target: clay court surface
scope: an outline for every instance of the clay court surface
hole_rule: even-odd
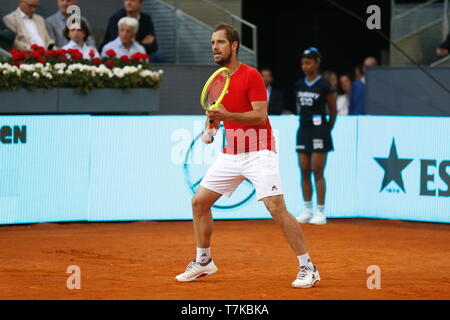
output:
[[[250,299],[279,300],[330,299],[450,299],[450,225],[446,225],[391,221],[365,220],[331,220],[329,225],[321,227],[306,225],[304,229],[312,256],[320,271],[322,280],[317,288],[302,290],[291,289],[290,284],[296,276],[297,259],[291,252],[277,225],[271,221],[220,221],[215,223],[214,245],[212,251],[219,273],[195,283],[180,284],[174,281],[174,276],[183,271],[188,262],[194,257],[195,246],[190,222],[164,222],[43,224],[0,227],[0,299],[175,299],[188,300],[206,299],[233,300]],[[69,265],[78,265],[81,269],[81,290],[67,290],[66,285],[67,275],[66,270]],[[369,275],[365,272],[370,265],[378,265],[381,269],[381,290],[368,290],[366,284]]]

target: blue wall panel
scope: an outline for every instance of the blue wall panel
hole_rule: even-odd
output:
[[[0,223],[6,224],[40,222],[86,220],[89,178],[90,138],[90,116],[61,117],[53,116],[30,116],[6,117],[0,117],[0,127],[26,126],[26,143],[0,143]]]
[[[163,117],[98,117],[92,119],[92,128],[94,132],[92,146],[92,164],[90,198],[89,204],[90,210],[89,219],[94,221],[109,220],[145,220],[186,219],[190,217],[190,207],[189,192],[184,183],[181,165],[174,165],[171,161],[171,144],[170,140],[172,131],[177,129],[184,118],[169,120]]]
[[[190,199],[199,182],[222,148],[222,133],[217,137],[214,146],[204,146],[199,137],[204,125],[204,117],[182,117],[169,117],[125,118],[111,117],[93,118],[92,172],[91,177],[90,220],[164,220],[191,219]],[[354,119],[344,118],[337,125],[335,132],[336,148],[341,151],[330,155],[330,161],[327,170],[330,186],[330,216],[346,217],[354,215],[356,199],[352,193],[345,190],[354,190],[356,162],[355,152],[356,126]],[[295,146],[295,139],[299,120],[295,117],[272,117],[271,121],[277,141],[277,145],[282,182],[288,208],[292,213],[297,214],[304,208],[300,187],[300,174]],[[214,217],[221,219],[247,219],[270,218],[263,205],[257,202],[253,187],[245,181],[230,199],[225,197],[219,201],[213,211]]]

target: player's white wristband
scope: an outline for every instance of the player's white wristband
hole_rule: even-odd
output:
[[[209,136],[212,137],[216,136],[218,131],[216,128],[207,128],[206,131]]]

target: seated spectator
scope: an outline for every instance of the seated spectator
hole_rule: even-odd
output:
[[[19,0],[19,7],[13,12],[4,17],[4,22],[16,35],[14,42],[14,47],[18,50],[31,50],[31,45],[36,44],[45,48],[52,48],[54,44],[54,40],[49,35],[46,28],[44,19],[35,13],[39,5],[39,0]]]
[[[446,40],[441,44],[439,48],[437,48],[436,53],[437,55],[441,57],[445,57],[445,56],[449,55],[450,47],[450,32]]]
[[[338,90],[339,94],[337,98],[337,115],[348,115],[349,111],[350,97],[351,96],[352,82],[351,78],[349,74],[344,74],[340,76],[339,81],[339,85]]]
[[[323,74],[324,79],[328,81],[330,83],[331,87],[334,91],[337,91],[338,87],[338,78],[336,72],[332,71],[324,71]]]
[[[83,55],[83,59],[99,58],[100,56],[96,48],[87,44],[87,40],[90,34],[88,27],[85,21],[81,20],[81,24],[73,23],[70,27],[66,27],[64,31],[64,35],[69,42],[62,48],[66,50],[71,49],[78,49]]]
[[[64,36],[64,31],[67,25],[67,19],[69,18],[70,14],[67,13],[67,8],[73,5],[77,5],[77,0],[57,0],[57,5],[59,9],[56,13],[49,17],[45,19],[47,29],[49,34],[55,41],[55,45],[59,48],[63,47],[70,41]],[[91,34],[87,39],[86,44],[89,46],[96,47],[95,39]],[[82,19],[86,24],[89,30],[90,28],[88,21],[83,17]]]
[[[137,19],[139,23],[139,28],[136,35],[136,41],[144,47],[146,52],[151,58],[151,62],[163,62],[161,55],[157,51],[158,49],[157,42],[154,31],[154,26],[150,15],[142,12],[141,9],[144,3],[144,0],[124,0],[124,7],[118,11],[112,16],[110,17],[104,40],[100,48],[100,50],[108,43],[117,38],[118,34],[118,21],[124,17],[129,17]]]
[[[14,32],[7,27],[1,19],[0,21],[0,47],[4,50],[8,51],[12,49],[15,37],[16,36]]]
[[[139,22],[134,18],[125,17],[120,19],[118,23],[119,35],[116,39],[106,44],[103,48],[102,53],[102,57],[108,57],[108,51],[113,50],[116,54],[118,58],[126,56],[130,57],[136,53],[140,52],[141,53],[146,54],[145,48],[138,43],[135,39],[139,26]]]
[[[272,71],[268,68],[264,68],[260,70],[267,92],[267,94],[269,109],[268,111],[269,115],[282,115],[284,107],[283,104],[283,96],[282,92],[277,89],[272,87],[273,79]]]
[[[365,115],[365,89],[366,79],[365,77],[368,67],[378,66],[378,62],[374,57],[369,57],[365,59],[362,72],[363,72],[362,78],[358,79],[353,83],[350,100],[349,111],[349,115]]]

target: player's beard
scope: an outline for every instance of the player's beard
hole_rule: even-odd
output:
[[[232,52],[230,52],[227,56],[218,61],[216,61],[216,65],[217,64],[222,67],[226,66],[230,64],[232,59]]]

